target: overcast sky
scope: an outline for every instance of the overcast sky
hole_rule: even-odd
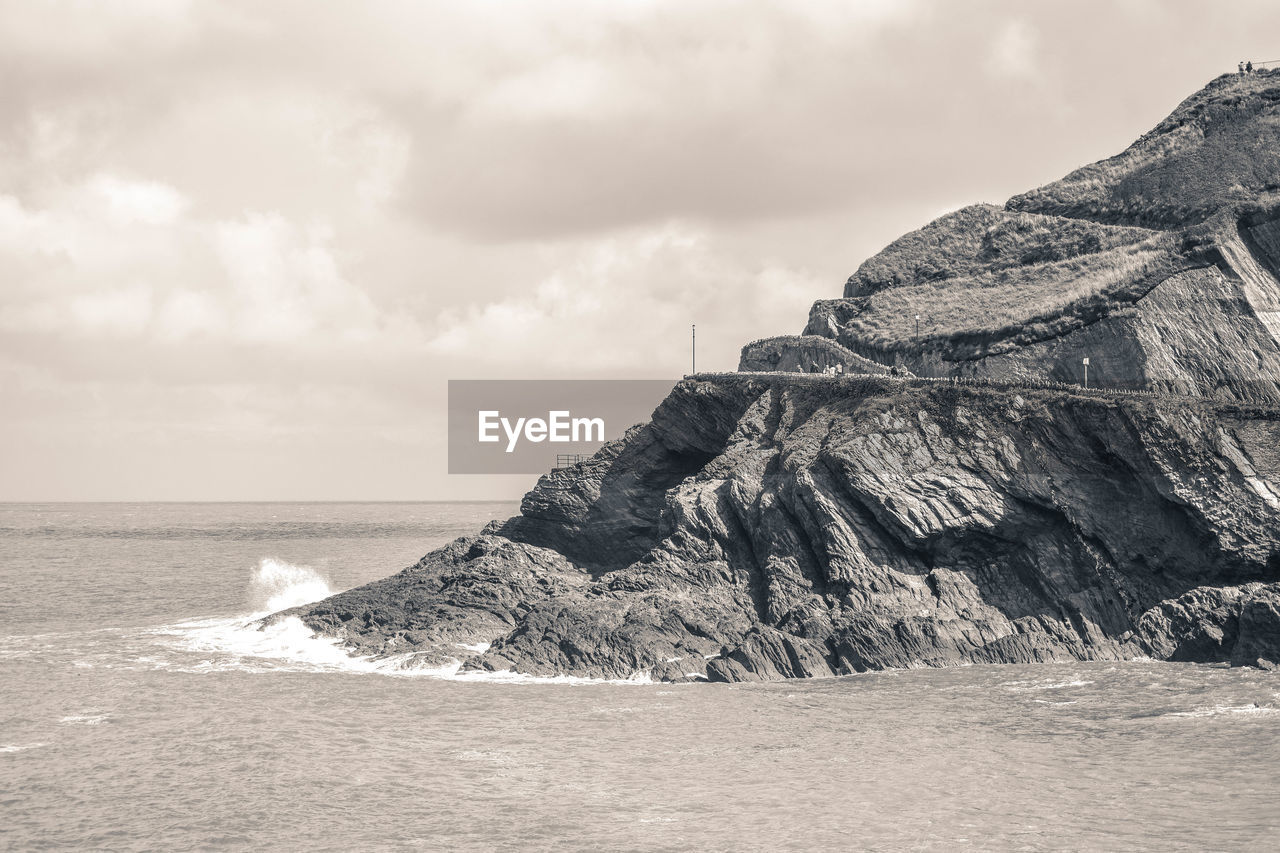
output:
[[[1190,93],[1243,58],[1280,59],[1280,5],[1272,2],[928,2],[716,2],[643,0],[396,2],[0,2],[0,500],[273,500],[516,498],[534,479],[447,476],[443,403],[447,378],[675,378],[687,369],[689,323],[698,323],[700,368],[733,369],[743,342],[802,329],[812,300],[839,295],[848,273],[892,238],[964,203],[1003,200],[1125,147]]]

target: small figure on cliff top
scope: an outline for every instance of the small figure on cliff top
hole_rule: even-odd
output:
[[[1245,68],[1245,73],[1253,73],[1254,68],[1252,63],[1250,59],[1250,61],[1246,61]]]
[[[1238,75],[1243,77],[1244,73],[1244,64],[1242,60],[1238,65]]]

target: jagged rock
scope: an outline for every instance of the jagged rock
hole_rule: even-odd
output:
[[[888,374],[894,369],[857,355],[830,338],[817,335],[772,337],[752,342],[742,348],[738,370],[742,372],[785,372],[822,373],[828,369],[839,368],[842,373],[868,373],[882,375]]]
[[[802,336],[778,339],[771,361],[788,364],[817,350],[811,337],[827,337],[858,356],[925,376],[1082,383],[1086,357],[1092,385],[1280,404],[1280,185],[1280,73],[1222,76],[1181,104],[1163,123],[1115,157],[1081,168],[1061,180],[1009,200],[1003,208],[979,204],[950,213],[894,241],[851,275],[841,298],[818,300]],[[914,316],[923,318],[919,335]]]
[[[1280,414],[1207,401],[1002,390],[888,378],[743,375],[681,382],[647,423],[574,471],[546,474],[522,504],[522,515],[438,550],[398,575],[289,612],[365,654],[417,654],[433,665],[452,656],[471,669],[618,678],[646,672],[656,679],[766,680],[834,675],[893,667],[1151,657],[1255,664],[1280,659],[1280,472],[1276,467]]]
[[[1238,617],[1238,636],[1231,657],[1231,664],[1253,666],[1265,669],[1276,669],[1280,656],[1280,590],[1272,587],[1259,590],[1243,602]]]

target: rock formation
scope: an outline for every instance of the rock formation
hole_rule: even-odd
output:
[[[1170,117],[1119,155],[1075,171],[1062,180],[1011,199],[1003,208],[979,204],[947,215],[895,241],[851,275],[842,297],[815,303],[804,334],[829,337],[855,353],[884,364],[898,364],[919,375],[1081,382],[1083,358],[1090,357],[1090,378],[1098,385],[1280,403],[1280,114],[1280,72],[1222,76],[1181,104]],[[914,338],[915,314],[922,315],[922,340]]]
[[[1275,660],[1280,646],[1280,445],[1280,413],[1188,398],[997,389],[913,379],[777,375],[727,375],[681,382],[646,424],[573,469],[551,472],[524,498],[520,516],[442,548],[400,574],[295,611],[308,625],[368,654],[414,653],[423,664],[458,659],[468,668],[619,678],[647,672],[654,678],[768,679],[839,674],[887,667],[1083,659]]]
[[[413,665],[609,678],[756,680],[835,675],[892,667],[1148,657],[1272,667],[1280,658],[1280,199],[1271,196],[1280,185],[1280,75],[1217,79],[1124,153],[997,207],[966,207],[896,241],[854,273],[841,298],[815,304],[805,335],[766,339],[744,347],[740,373],[686,378],[643,424],[577,466],[548,473],[523,500],[520,515],[441,548],[394,576],[273,617],[292,616],[363,655],[402,655]],[[1086,355],[1103,390],[1072,389]],[[913,313],[929,317],[917,341]],[[847,375],[812,375],[839,363]]]

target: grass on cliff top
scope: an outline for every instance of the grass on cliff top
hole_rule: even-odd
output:
[[[845,296],[861,295],[888,288],[972,278],[1021,267],[1041,265],[1104,252],[1150,238],[1154,232],[1140,228],[1110,226],[1086,221],[1028,213],[1010,212],[992,205],[973,205],[941,217],[918,230],[902,236],[864,263],[847,283]]]
[[[933,281],[882,290],[869,297],[862,311],[849,318],[844,325],[845,334],[881,349],[891,349],[914,342],[916,314],[921,315],[920,336],[927,338],[952,338],[965,335],[987,336],[1025,331],[1031,324],[1069,314],[1086,303],[1111,300],[1123,303],[1120,292],[1153,277],[1163,277],[1174,271],[1177,258],[1172,235],[1158,235],[1142,242],[1118,247],[1110,251],[1053,262],[1007,268],[970,277]]]
[[[1243,76],[1222,76],[1185,101],[1157,127],[1120,154],[1072,172],[1062,179],[1009,200],[1008,209],[1083,218],[1108,223],[1137,224],[1162,228],[1177,228],[1200,223],[1225,207],[1249,202],[1280,187],[1280,70]]]
[[[1280,71],[1221,76],[1180,104],[1169,117],[1119,155],[1077,170],[1063,179],[1010,200],[1005,208],[978,204],[947,215],[898,239],[863,264],[846,284],[845,297],[868,297],[841,318],[845,335],[883,350],[912,345],[916,314],[922,315],[921,337],[946,340],[974,336],[1053,335],[1076,316],[1127,305],[1136,290],[1186,266],[1177,232],[1230,208],[1240,217],[1280,199]]]

